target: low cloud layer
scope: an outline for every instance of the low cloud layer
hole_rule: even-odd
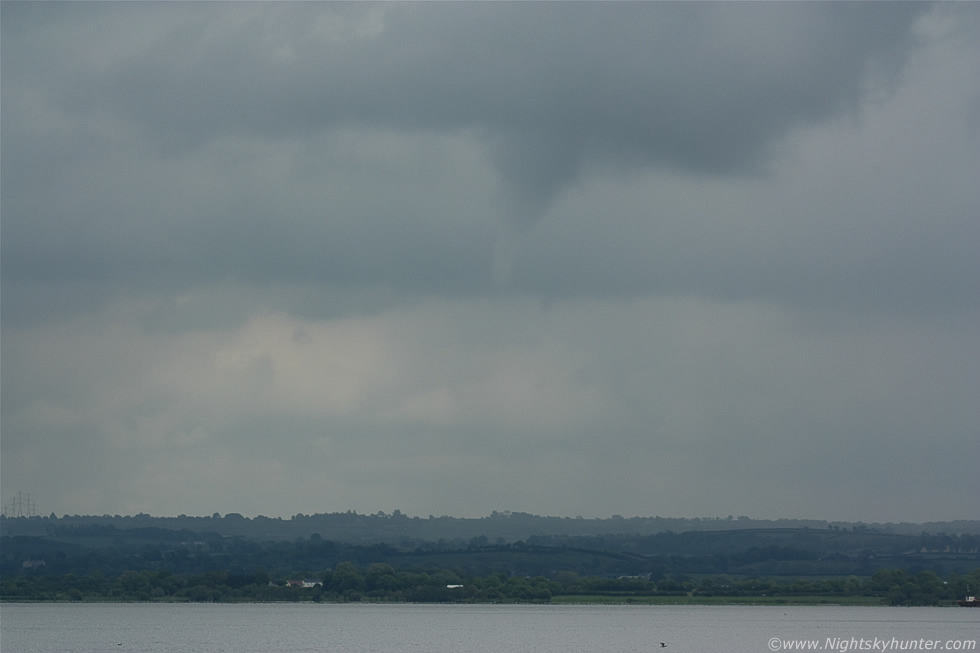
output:
[[[2,494],[28,491],[46,513],[279,514],[356,509],[473,516],[505,509],[563,515],[796,516],[877,521],[974,518],[975,398],[980,387],[977,268],[980,160],[980,11],[971,5],[789,3],[307,4],[5,3],[2,7]]]

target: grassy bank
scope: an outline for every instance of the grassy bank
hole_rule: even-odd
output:
[[[693,596],[689,595],[673,596],[633,596],[629,597],[600,595],[558,595],[551,598],[551,604],[621,604],[644,605],[806,605],[883,606],[882,598],[859,596],[832,597],[822,596]]]

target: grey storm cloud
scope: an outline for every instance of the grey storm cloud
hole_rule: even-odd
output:
[[[26,490],[56,511],[284,513],[350,509],[469,514],[508,509],[567,514],[679,513],[935,519],[975,516],[975,476],[980,226],[980,5],[964,3],[600,3],[1,3],[0,76],[3,493]]]
[[[21,55],[59,82],[56,100],[69,112],[110,113],[133,124],[163,151],[200,147],[221,134],[299,135],[339,125],[439,131],[474,130],[486,141],[498,173],[512,192],[536,206],[545,203],[593,162],[625,166],[665,165],[710,174],[745,174],[764,168],[771,143],[791,128],[857,106],[870,70],[887,80],[899,69],[912,39],[910,24],[928,5],[785,3],[779,5],[686,3],[627,3],[610,7],[593,2],[554,7],[541,3],[432,5],[422,4],[352,7],[313,3],[302,7],[250,9],[229,25],[220,25],[226,14],[243,11],[217,6],[136,6],[113,11],[110,20],[96,22],[91,15],[107,11],[86,6],[57,12],[67,33],[47,42],[54,29],[8,30],[11,77],[29,88],[34,80],[19,73]],[[112,57],[68,59],[90,39],[120,39],[125,50]],[[338,39],[320,29],[323,19],[362,25],[363,34]],[[9,11],[8,25],[40,20],[52,12],[40,7],[18,7]],[[144,35],[139,24],[160,19],[160,28]]]
[[[855,111],[864,95],[890,91],[915,41],[912,23],[929,8],[924,4],[730,3],[417,4],[200,5],[46,6],[15,3],[4,7],[4,80],[9,98],[4,113],[5,131],[6,242],[3,273],[10,279],[123,279],[247,277],[382,282],[471,291],[490,280],[487,269],[516,287],[548,292],[547,270],[521,283],[520,249],[516,243],[551,208],[559,195],[595,177],[659,168],[714,178],[758,178],[771,166],[773,151],[790,130]],[[285,142],[295,160],[343,160],[345,146],[334,137],[343,129],[470,139],[499,179],[499,190],[452,177],[453,191],[472,200],[448,208],[449,220],[423,215],[431,210],[412,188],[402,197],[338,214],[323,198],[326,192],[354,194],[335,170],[296,164],[284,175],[246,163]],[[627,269],[620,275],[620,287],[673,277],[677,271]],[[230,139],[253,140],[257,148],[209,152]],[[294,180],[297,165],[307,177],[305,187]],[[565,278],[575,277],[561,266],[553,270]],[[65,178],[73,190],[66,207]]]

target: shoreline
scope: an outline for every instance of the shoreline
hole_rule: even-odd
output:
[[[822,597],[689,597],[685,600],[675,600],[682,597],[668,597],[674,600],[661,600],[665,597],[635,597],[630,600],[598,596],[576,596],[572,597],[555,597],[550,601],[471,601],[449,602],[377,601],[251,600],[247,599],[218,601],[165,600],[138,600],[120,599],[76,600],[57,599],[43,600],[16,600],[0,599],[0,605],[17,604],[77,604],[81,605],[104,604],[145,604],[149,605],[198,604],[270,604],[375,605],[470,605],[597,606],[653,607],[686,606],[808,607],[876,607],[899,608],[913,607],[954,608],[960,607],[954,601],[927,606],[896,606],[872,597],[852,597],[842,601],[840,596],[833,599]]]

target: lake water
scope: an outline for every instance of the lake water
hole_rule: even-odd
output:
[[[0,649],[4,653],[87,653],[107,651],[156,653],[219,652],[240,653],[312,651],[344,653],[631,653],[663,650],[667,653],[760,653],[791,650],[796,640],[817,642],[813,650],[829,651],[886,650],[980,650],[980,610],[947,608],[806,607],[731,606],[595,606],[356,604],[5,604],[0,605]]]

